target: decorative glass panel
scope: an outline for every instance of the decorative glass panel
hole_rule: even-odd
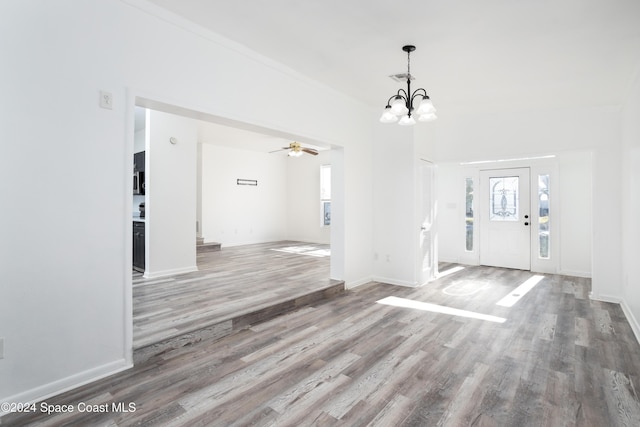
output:
[[[519,181],[519,177],[515,176],[513,177],[492,177],[489,179],[490,191],[490,221],[518,221],[519,201],[518,187]]]
[[[466,240],[466,251],[473,251],[473,237],[474,221],[473,202],[473,198],[474,186],[472,178],[466,178],[466,187],[465,218]]]
[[[543,259],[548,259],[550,256],[549,221],[549,175],[538,175],[538,203],[539,217],[538,226],[539,248],[539,257]]]
[[[323,225],[328,227],[331,223],[331,202],[329,201],[324,201],[323,204]]]

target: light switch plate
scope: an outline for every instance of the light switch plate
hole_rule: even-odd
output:
[[[105,91],[100,91],[100,99],[99,104],[101,108],[109,109],[113,109],[113,97],[112,93]]]

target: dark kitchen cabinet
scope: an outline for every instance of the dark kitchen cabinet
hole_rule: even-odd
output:
[[[144,172],[145,170],[145,151],[141,151],[143,152],[134,153],[134,172]]]
[[[145,152],[143,151],[134,154],[133,175],[133,195],[145,195]]]
[[[133,223],[133,269],[140,272],[145,272],[145,222],[135,221]]]

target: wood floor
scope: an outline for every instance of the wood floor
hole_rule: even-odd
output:
[[[640,379],[640,348],[619,305],[588,300],[590,281],[582,278],[546,275],[527,292],[522,287],[537,280],[531,272],[483,267],[465,267],[416,290],[372,282],[313,306],[305,307],[215,341],[206,340],[157,355],[130,370],[48,400],[47,404],[106,405],[106,413],[38,414],[14,414],[0,419],[1,425],[234,426],[580,426],[640,426],[640,403],[637,390]],[[118,405],[136,412],[117,412]]]
[[[156,279],[144,279],[141,274],[135,274],[133,282],[133,349],[140,349],[208,326],[217,327],[223,333],[231,328],[231,320],[239,321],[240,316],[255,315],[261,309],[268,308],[272,311],[278,304],[289,303],[298,297],[330,289],[342,282],[330,281],[330,260],[329,245],[284,241],[224,248],[220,251],[198,253],[197,260],[199,271],[191,273]]]

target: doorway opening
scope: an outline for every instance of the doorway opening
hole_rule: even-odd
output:
[[[328,256],[334,244],[341,244],[342,236],[335,237],[330,223],[341,223],[341,218],[330,218],[330,200],[320,194],[321,166],[331,165],[333,156],[342,157],[342,148],[307,138],[224,119],[137,97],[135,107],[173,115],[195,124],[198,137],[192,148],[197,161],[189,168],[176,169],[169,163],[160,168],[171,174],[193,174],[193,190],[197,200],[192,206],[175,206],[175,209],[190,209],[189,239],[195,249],[197,239],[221,241],[223,250],[227,247],[226,258],[209,253],[199,254],[194,248],[194,259],[201,271],[178,271],[178,275],[146,273],[133,279],[132,305],[134,349],[171,337],[150,322],[150,313],[157,312],[160,322],[171,323],[171,309],[144,303],[144,296],[153,286],[177,280],[183,284],[166,290],[184,302],[190,292],[184,283],[199,283],[223,276],[242,280],[235,288],[251,289],[250,283],[265,283],[272,272],[279,276],[278,283],[298,284],[293,291],[275,290],[249,291],[252,301],[230,303],[227,297],[220,298],[227,306],[235,304],[235,314],[242,310],[241,304],[264,305],[274,292],[294,296],[306,290],[324,292],[341,280],[331,278],[334,263],[341,264],[341,251],[335,256]],[[154,239],[155,204],[150,199],[146,211],[146,226],[147,261],[153,258],[158,241]],[[154,130],[152,120],[146,142],[148,162],[147,187],[154,188],[154,161],[159,160],[153,149]],[[291,141],[299,141],[319,152],[317,156],[289,157],[286,151],[271,153],[289,145]],[[208,317],[199,306],[209,291],[194,293],[194,301],[185,317]],[[314,226],[323,229],[318,233],[301,234],[305,229],[305,209],[320,217],[311,220]],[[161,143],[171,148],[188,143],[184,138],[164,134]],[[342,187],[343,172],[330,174],[332,188]],[[266,258],[266,253],[278,259],[270,265],[257,265],[254,260]],[[213,264],[226,266],[224,270],[204,271]],[[314,243],[315,250],[297,251],[302,247],[309,248]],[[342,168],[342,162],[338,161],[333,169]],[[145,196],[149,199],[154,196],[151,191]],[[170,146],[172,137],[178,142]],[[269,251],[257,256],[258,251]],[[324,232],[325,240],[318,238]],[[160,273],[173,270],[160,269]],[[287,176],[287,170],[295,177]],[[252,185],[240,184],[251,181]],[[216,170],[211,172],[212,163]]]

